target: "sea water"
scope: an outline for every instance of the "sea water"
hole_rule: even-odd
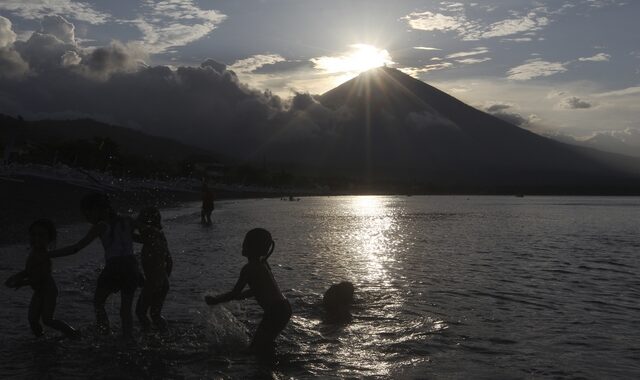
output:
[[[78,340],[63,339],[52,329],[41,339],[32,338],[25,318],[31,289],[0,289],[0,378],[250,378],[254,377],[289,378],[335,377],[358,378],[640,378],[640,198],[423,196],[306,197],[294,202],[268,199],[217,202],[210,228],[199,224],[199,204],[194,204],[163,210],[164,228],[175,263],[164,313],[169,322],[168,332],[137,333],[134,343],[93,333],[92,294],[104,258],[98,242],[74,256],[54,260],[54,276],[60,289],[56,316],[79,328],[84,336]],[[231,290],[244,263],[240,248],[245,233],[256,226],[270,230],[277,246],[269,261],[279,285],[292,305],[294,315],[279,339],[275,355],[261,359],[245,352],[262,313],[253,299],[208,307],[202,296]],[[352,322],[343,326],[322,323],[321,295],[333,282],[352,281],[356,288]],[[0,280],[21,269],[27,253],[26,244],[0,246]],[[88,225],[60,226],[60,247],[81,237]],[[119,296],[112,296],[107,305],[114,331],[119,331]]]

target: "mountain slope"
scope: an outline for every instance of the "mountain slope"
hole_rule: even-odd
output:
[[[6,142],[13,137],[15,146],[27,144],[43,144],[60,143],[68,141],[89,140],[96,138],[108,138],[115,142],[123,153],[165,162],[182,160],[194,156],[212,156],[210,151],[175,141],[169,138],[153,136],[128,128],[107,124],[90,119],[62,120],[42,120],[21,122],[14,118],[0,114],[0,123],[4,127],[0,129],[0,141]]]
[[[318,100],[327,108],[352,114],[340,147],[334,150],[334,157],[341,162],[356,162],[372,178],[417,178],[436,183],[487,186],[599,186],[604,184],[622,186],[632,183],[637,179],[640,166],[638,160],[568,145],[534,134],[474,108],[431,86],[394,69],[384,67],[368,71],[322,95]]]

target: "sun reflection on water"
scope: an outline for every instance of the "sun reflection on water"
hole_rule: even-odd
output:
[[[349,206],[349,210],[355,218],[352,228],[349,232],[349,236],[353,250],[361,258],[366,273],[363,273],[368,281],[382,281],[382,285],[388,285],[389,279],[384,265],[386,261],[391,261],[393,234],[395,229],[394,218],[387,213],[383,197],[373,196],[360,196],[353,199]]]

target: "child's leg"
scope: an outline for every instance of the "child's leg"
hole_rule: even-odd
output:
[[[266,311],[262,320],[257,329],[251,344],[251,348],[259,351],[271,349],[276,338],[279,334],[286,326],[292,314],[291,308],[288,301],[284,300],[283,302],[272,310]]]
[[[131,338],[133,330],[133,322],[132,309],[135,292],[138,286],[138,282],[139,274],[137,261],[134,256],[127,256],[121,258],[118,265],[119,274],[118,283],[121,293],[121,301],[120,314],[122,325],[122,333],[124,337]]]
[[[51,327],[69,336],[73,336],[77,335],[77,331],[63,321],[53,319],[54,312],[55,310],[58,292],[56,285],[52,282],[50,285],[49,283],[43,292],[42,315],[42,321],[44,325]]]
[[[43,330],[40,324],[40,320],[42,309],[43,298],[39,291],[35,291],[32,296],[28,311],[28,320],[32,331],[35,336],[38,337],[43,335]]]
[[[150,325],[151,322],[147,316],[147,312],[149,311],[150,305],[151,294],[150,294],[150,286],[148,278],[142,290],[136,304],[136,314],[143,329],[147,329]]]
[[[108,277],[107,268],[105,267],[99,277],[94,297],[94,307],[96,318],[98,332],[105,334],[110,332],[109,320],[104,306],[107,298],[112,293],[112,289],[109,284]]]
[[[162,329],[166,328],[166,320],[162,317],[161,313],[164,302],[169,289],[169,282],[165,275],[162,282],[162,283],[157,291],[153,294],[152,298],[150,314],[153,321],[158,327]]]
[[[133,323],[132,310],[132,306],[135,293],[135,290],[127,289],[121,289],[121,301],[120,314],[122,325],[122,332],[123,336],[128,337],[132,337]]]

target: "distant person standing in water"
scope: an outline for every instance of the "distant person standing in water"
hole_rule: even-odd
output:
[[[201,219],[201,223],[205,225],[211,225],[212,223],[211,219],[211,215],[214,209],[214,195],[212,190],[208,186],[206,181],[207,180],[203,181],[202,196],[202,204]]]
[[[112,209],[109,199],[105,194],[93,193],[84,197],[81,202],[81,209],[86,219],[92,226],[85,236],[76,245],[77,251],[83,248],[99,237],[104,249],[105,265],[98,278],[94,298],[94,305],[98,331],[104,334],[110,333],[110,327],[108,318],[105,308],[105,302],[112,293],[121,292],[121,299],[120,314],[122,326],[122,335],[126,338],[131,338],[133,329],[132,306],[135,291],[138,285],[139,274],[137,262],[133,252],[133,235],[134,223],[131,218],[120,216]]]
[[[173,263],[165,236],[162,230],[161,215],[158,209],[154,207],[149,207],[140,211],[137,221],[137,228],[140,234],[134,234],[134,241],[143,244],[141,255],[141,260],[145,278],[144,285],[136,305],[136,313],[143,329],[147,330],[152,322],[160,330],[166,329],[167,323],[161,314],[163,304],[169,289],[169,282],[168,278],[171,274]],[[146,316],[149,312],[151,320]]]
[[[55,244],[57,233],[54,223],[47,219],[41,219],[34,222],[29,228],[29,234],[31,250],[26,261],[25,269],[9,278],[4,284],[9,287],[17,289],[25,285],[30,285],[34,292],[29,306],[28,319],[33,334],[37,337],[45,335],[40,320],[44,325],[55,329],[70,337],[75,337],[79,335],[77,331],[63,321],[54,319],[54,314],[58,293],[58,289],[52,275],[52,269],[51,258],[68,255],[77,252],[77,246],[70,246],[49,252],[49,247]]]
[[[255,296],[258,303],[264,310],[263,318],[254,335],[251,345],[252,350],[258,352],[268,352],[272,350],[276,338],[285,327],[290,319],[292,312],[289,302],[280,290],[275,280],[267,259],[274,250],[275,244],[269,232],[261,228],[251,229],[246,235],[242,247],[242,255],[248,258],[248,263],[242,268],[239,278],[232,291],[215,297],[205,296],[206,304],[213,305],[233,300],[245,299]],[[249,285],[249,290],[243,291],[246,285]]]

